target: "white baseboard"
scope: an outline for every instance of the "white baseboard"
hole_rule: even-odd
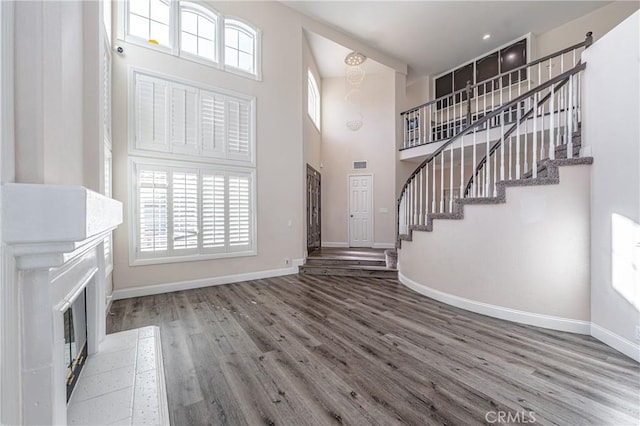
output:
[[[588,321],[577,320],[539,314],[517,310],[475,301],[446,293],[425,286],[414,281],[399,273],[399,281],[416,292],[446,304],[477,313],[514,322],[556,330],[589,335],[591,332],[591,323]]]
[[[640,345],[632,342],[594,323],[591,323],[590,334],[595,338],[631,358],[637,362],[640,362]]]
[[[278,269],[217,277],[152,285],[114,290],[112,295],[114,300],[119,300],[124,299],[165,293],[233,283],[274,277],[294,274],[298,274],[298,267],[304,263],[304,259],[293,259],[291,267]]]
[[[377,249],[394,249],[395,247],[395,243],[374,243],[372,248]]]
[[[322,242],[321,245],[321,247],[330,248],[349,248],[349,243],[347,242]]]

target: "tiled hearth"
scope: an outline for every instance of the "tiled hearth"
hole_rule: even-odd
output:
[[[68,425],[161,425],[168,424],[168,412],[159,331],[158,327],[146,327],[108,335],[100,345],[98,353],[89,357],[68,406]]]

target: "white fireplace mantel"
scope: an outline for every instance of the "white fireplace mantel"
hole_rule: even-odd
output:
[[[58,267],[87,250],[92,248],[122,222],[122,203],[79,186],[28,184],[5,184],[3,188],[2,213],[3,217],[2,232],[4,242],[12,247],[18,269],[36,269]]]
[[[89,356],[96,353],[105,336],[105,267],[103,247],[104,238],[122,222],[122,203],[81,187],[33,184],[4,184],[2,192],[2,235],[19,271],[16,289],[20,300],[19,320],[20,376],[22,424],[67,424],[66,385],[66,369],[62,349],[65,343],[63,321],[63,313],[82,290],[86,288],[87,342]]]

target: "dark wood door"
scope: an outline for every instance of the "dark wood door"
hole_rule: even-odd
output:
[[[309,165],[307,163],[307,252],[310,253],[315,250],[319,250],[321,246],[321,176],[319,172]]]

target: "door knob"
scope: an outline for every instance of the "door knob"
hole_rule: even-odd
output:
[[[355,216],[352,214],[349,216],[352,218]]]

